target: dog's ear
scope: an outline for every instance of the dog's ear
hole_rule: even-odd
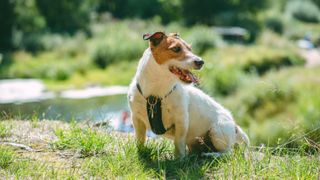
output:
[[[151,43],[155,46],[156,46],[161,43],[161,42],[165,36],[166,35],[162,32],[156,32],[152,34],[148,34],[150,33],[143,34],[143,39],[146,40],[150,40]]]

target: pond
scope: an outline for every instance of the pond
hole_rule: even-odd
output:
[[[129,87],[123,86],[113,86],[109,87],[93,86],[82,89],[71,89],[62,91],[58,93],[52,92],[47,90],[41,80],[35,79],[11,79],[9,80],[0,80],[0,119],[16,119],[23,120],[27,119],[48,120],[59,120],[69,122],[73,120],[78,121],[89,121],[96,124],[101,122],[108,125],[107,129],[125,132],[132,132],[134,131],[130,116],[126,95]],[[151,131],[147,131],[147,135],[150,137],[156,137]]]
[[[88,120],[93,121],[102,121],[114,118],[118,116],[124,111],[128,110],[126,95],[122,94],[123,95],[117,95],[94,97],[82,99],[76,99],[56,98],[38,101],[36,102],[12,103],[4,104],[0,104],[0,110],[2,118],[9,117],[13,117],[21,119],[30,119],[33,117],[40,119],[58,120],[69,121],[73,120],[80,121],[84,121]]]
[[[81,89],[70,89],[59,92],[48,91],[42,81],[37,79],[7,79],[5,80],[0,80],[0,115],[2,119],[14,118],[17,119],[28,119],[35,118],[40,119],[69,121],[73,120],[80,121],[105,121],[111,119],[121,119],[121,115],[123,119],[129,119],[128,108],[126,97],[128,87],[124,86],[113,86],[109,87],[91,86]],[[123,113],[128,114],[123,117]]]

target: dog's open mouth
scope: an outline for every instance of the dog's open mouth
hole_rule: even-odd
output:
[[[198,77],[197,77],[188,70],[179,68],[175,66],[170,66],[169,69],[172,73],[179,77],[180,80],[186,83],[189,83],[187,84],[194,82],[192,83],[198,84],[199,82],[199,81]]]

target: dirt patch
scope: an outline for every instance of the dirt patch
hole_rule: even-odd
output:
[[[313,49],[311,50],[301,50],[300,53],[302,56],[306,61],[306,67],[312,67],[320,65],[320,49]]]
[[[48,120],[38,122],[24,121],[9,120],[2,123],[6,125],[6,126],[10,128],[10,136],[6,137],[0,139],[0,142],[10,142],[22,144],[28,146],[29,146],[37,151],[42,151],[43,149],[47,149],[49,146],[49,142],[53,142],[57,139],[54,133],[54,130],[58,128],[66,129],[70,127],[70,125],[66,123],[59,121],[46,121]]]

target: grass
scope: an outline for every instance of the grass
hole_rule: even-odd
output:
[[[0,168],[4,169],[8,167],[13,161],[14,157],[13,155],[14,153],[11,149],[0,146]]]
[[[57,167],[55,168],[50,164],[37,160],[31,157],[23,157],[13,149],[4,146],[0,146],[0,173],[3,179],[9,179],[48,179],[46,178],[53,179],[57,179],[61,178],[66,179],[74,179],[75,177],[71,171],[71,170],[64,169],[61,167]]]
[[[52,143],[52,147],[59,149],[74,149],[79,152],[82,156],[89,156],[101,154],[104,152],[105,148],[109,141],[109,137],[104,134],[98,132],[89,128],[83,128],[72,126],[70,130],[66,131],[63,129],[57,129],[55,130],[55,134],[59,140]]]
[[[35,152],[29,152],[15,149],[3,146],[0,146],[0,173],[2,177],[22,179],[28,178],[73,179],[85,179],[89,178],[106,179],[197,179],[263,179],[267,178],[302,179],[317,179],[320,174],[320,165],[319,152],[312,154],[308,154],[302,149],[295,149],[285,148],[281,144],[273,148],[267,148],[263,147],[257,148],[252,147],[248,150],[244,150],[240,148],[235,148],[234,152],[221,158],[206,158],[194,155],[190,155],[183,159],[174,159],[173,152],[174,147],[172,142],[164,139],[149,139],[145,147],[136,148],[134,139],[131,135],[108,132],[102,129],[91,128],[82,124],[67,124],[50,121],[45,121],[38,124],[37,128],[41,129],[52,126],[56,128],[50,129],[49,127],[44,133],[52,134],[51,140],[46,142],[49,149],[45,149]],[[27,125],[24,121],[4,121],[8,124],[14,124],[18,128],[23,126],[32,127],[32,121]],[[13,137],[26,132],[17,131],[13,131]],[[49,143],[54,146],[48,146]]]
[[[4,138],[5,137],[10,136],[10,132],[11,134],[10,129],[10,128],[4,124],[4,123],[0,121],[0,138]]]

